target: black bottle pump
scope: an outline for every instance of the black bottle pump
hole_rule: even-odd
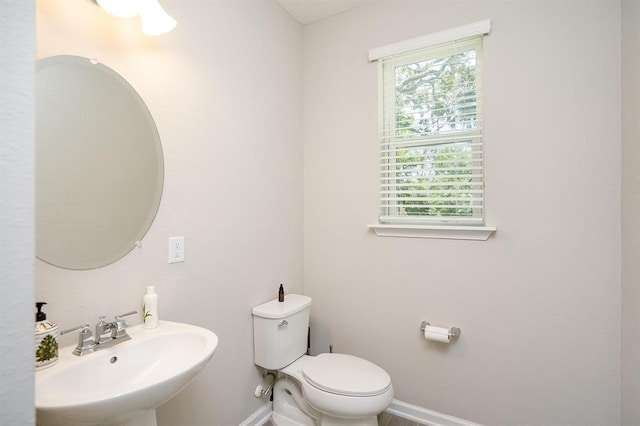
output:
[[[36,314],[36,322],[38,322],[46,320],[46,313],[42,312],[41,310],[43,305],[48,304],[45,302],[36,302],[37,313]]]

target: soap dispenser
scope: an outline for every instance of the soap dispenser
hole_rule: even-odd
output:
[[[46,313],[42,312],[42,307],[47,302],[36,302],[37,311],[35,319],[35,363],[36,371],[53,365],[58,362],[58,347],[57,338],[59,334],[59,329],[56,323],[46,320]]]

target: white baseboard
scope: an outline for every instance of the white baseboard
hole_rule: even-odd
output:
[[[441,413],[394,399],[391,404],[385,411],[395,416],[428,426],[483,426],[477,423]],[[238,426],[262,426],[270,420],[272,415],[272,403],[268,401]]]
[[[261,426],[268,422],[271,418],[272,414],[272,402],[267,402],[257,410],[249,417],[238,426]]]
[[[389,407],[384,411],[391,414],[411,421],[430,426],[482,426],[476,423],[430,410],[394,399]]]

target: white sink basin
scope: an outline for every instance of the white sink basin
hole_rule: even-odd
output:
[[[153,329],[144,329],[139,325],[126,329],[132,340],[81,357],[72,354],[74,346],[60,349],[58,364],[35,373],[37,421],[38,426],[134,424],[155,424],[155,408],[170,399],[186,386],[190,381],[210,360],[218,344],[218,338],[214,333],[204,328],[174,322],[160,321],[158,327]]]

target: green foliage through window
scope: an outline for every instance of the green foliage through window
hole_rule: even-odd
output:
[[[399,214],[405,216],[473,216],[473,202],[472,151],[469,143],[457,143],[453,144],[414,148],[398,151],[398,161],[396,167],[396,175],[397,179],[395,185],[398,190],[398,198]]]
[[[476,59],[475,50],[449,56],[395,67],[396,113],[396,137],[400,138],[421,135],[433,135],[456,130],[474,129],[476,125],[476,102],[475,79]]]

